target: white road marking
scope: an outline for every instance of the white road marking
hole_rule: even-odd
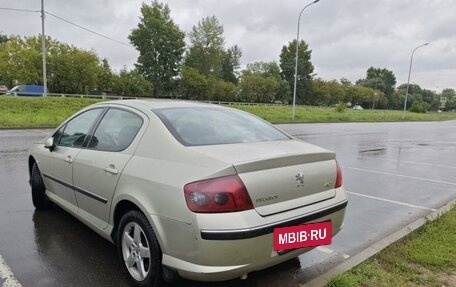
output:
[[[333,250],[332,250],[328,248],[323,246],[320,246],[316,248],[318,250],[324,253],[330,254],[333,253]]]
[[[21,152],[5,152],[2,154],[7,155],[20,155],[27,154],[27,151],[25,150]]]
[[[431,143],[446,144],[456,144],[456,142],[450,141],[434,141],[436,142],[432,141]]]
[[[22,287],[22,285],[15,279],[14,274],[13,274],[1,255],[0,256],[0,278],[4,281],[2,285],[2,287]]]
[[[367,195],[354,192],[346,191],[349,194],[355,195],[368,198],[377,200],[391,203],[409,207],[427,210],[434,211],[436,211],[436,209],[432,208],[415,205],[402,202],[393,200],[391,200],[384,198]]]
[[[318,246],[316,249],[321,252],[329,254],[340,254],[345,258],[343,259],[348,259],[350,256],[346,254],[339,252],[335,251],[324,246]]]
[[[388,158],[374,157],[362,155],[361,158],[367,158],[376,160],[380,160],[396,162],[401,163],[408,163],[420,165],[425,165],[435,167],[448,168],[452,169],[456,169],[456,166],[445,165],[441,164],[436,164],[420,162],[406,160],[392,159]]]
[[[421,177],[419,177],[404,175],[392,173],[379,171],[367,169],[358,168],[346,166],[342,166],[342,168],[366,172],[374,173],[392,176],[401,177],[405,178],[414,179],[422,181],[427,181],[431,182],[444,184],[456,186],[456,182],[450,182],[437,180]]]

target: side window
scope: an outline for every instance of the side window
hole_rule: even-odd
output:
[[[135,137],[142,125],[143,121],[141,117],[131,112],[112,108],[107,112],[98,126],[89,144],[89,148],[106,151],[119,151],[123,150],[129,146]]]
[[[59,146],[78,147],[82,147],[84,140],[93,124],[103,109],[101,108],[89,110],[79,115],[68,122],[65,127],[58,143]]]

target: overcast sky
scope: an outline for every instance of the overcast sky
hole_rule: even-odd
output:
[[[429,46],[420,49],[415,53],[411,81],[428,89],[439,90],[448,87],[456,88],[456,1],[452,0],[322,0],[302,13],[300,38],[305,40],[312,50],[312,60],[317,76],[327,80],[345,78],[354,81],[365,76],[367,68],[371,66],[388,68],[394,72],[399,83],[406,83],[411,51],[417,46],[426,42],[432,42]],[[300,9],[312,1],[294,0],[168,0],[172,17],[185,33],[203,17],[215,15],[224,26],[227,45],[239,44],[243,53],[242,64],[258,61],[278,61],[281,47],[296,37],[297,20]],[[45,10],[98,32],[127,43],[130,31],[137,25],[142,0],[81,0],[73,1],[45,0]],[[73,44],[81,48],[94,50],[102,58],[107,57],[116,71],[124,66],[132,67],[138,57],[136,50],[102,38],[48,16],[46,20],[46,34],[61,41]],[[39,13],[24,13],[0,10],[0,30],[3,34],[34,35],[41,33]],[[40,10],[40,0],[0,0],[0,7]]]

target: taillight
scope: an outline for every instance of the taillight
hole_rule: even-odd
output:
[[[217,213],[241,211],[251,209],[253,209],[253,204],[243,183],[237,175],[233,175],[190,183],[184,186],[185,199],[188,207],[191,211],[199,213]]]
[[[342,172],[339,164],[336,160],[336,164],[337,174],[335,184],[335,188],[338,188],[342,186],[343,179],[342,174]]]

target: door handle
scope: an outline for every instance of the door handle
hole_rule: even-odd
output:
[[[109,165],[108,167],[104,168],[104,171],[114,175],[118,174],[118,170],[114,168],[116,167],[113,165]]]
[[[69,155],[68,154],[67,158],[64,159],[64,161],[70,164],[73,163],[73,160],[71,156]]]

